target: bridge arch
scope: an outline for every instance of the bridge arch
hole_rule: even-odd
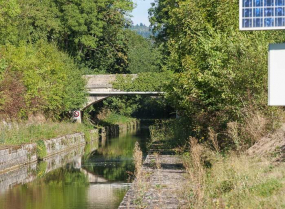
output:
[[[74,119],[78,121],[79,122],[81,122],[81,111],[92,105],[101,101],[111,96],[128,95],[138,95],[159,96],[163,96],[164,92],[140,92],[138,91],[134,92],[130,92],[122,91],[113,88],[112,83],[116,81],[117,74],[112,74],[110,75],[85,75],[84,78],[86,79],[87,83],[86,87],[88,95],[87,99],[87,103],[85,104],[81,110],[75,111],[78,113]],[[135,79],[139,76],[136,74],[121,74],[119,75],[126,76],[132,76],[134,80]]]

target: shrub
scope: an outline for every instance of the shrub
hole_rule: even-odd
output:
[[[68,56],[57,49],[55,45],[40,41],[34,45],[22,43],[19,47],[8,45],[0,47],[0,59],[5,65],[2,64],[2,70],[0,70],[0,94],[2,99],[0,101],[0,113],[1,117],[13,119],[14,118],[26,118],[31,114],[38,112],[43,113],[52,118],[58,118],[64,112],[80,108],[85,101],[85,83],[78,68]]]
[[[196,138],[207,137],[209,126],[218,134],[218,143],[226,146],[226,135],[227,123],[236,122],[240,125],[258,112],[261,118],[254,117],[255,121],[259,120],[258,129],[252,124],[247,124],[248,131],[255,136],[245,143],[254,142],[263,134],[266,126],[275,123],[269,113],[277,114],[278,108],[267,106],[267,67],[268,47],[269,43],[284,43],[285,35],[280,31],[256,31],[248,32],[239,30],[238,21],[238,0],[201,0],[197,1],[189,0],[175,2],[171,0],[162,0],[154,3],[150,11],[152,27],[157,34],[156,38],[158,42],[163,44],[166,57],[163,68],[177,72],[167,90],[167,99],[180,114],[190,119],[193,127],[198,130],[195,134]],[[247,138],[245,132],[241,139]]]

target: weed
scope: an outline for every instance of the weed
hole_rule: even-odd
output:
[[[135,189],[135,205],[139,207],[137,208],[144,208],[143,201],[142,202],[145,193],[148,189],[149,186],[148,179],[150,175],[150,174],[145,171],[143,171],[142,166],[143,155],[138,142],[136,142],[134,150],[133,155],[135,166],[135,176],[136,178],[133,185],[134,185]]]
[[[43,159],[47,156],[47,152],[45,144],[43,140],[38,140],[37,143],[37,157],[42,160]]]
[[[133,155],[135,166],[135,175],[137,179],[140,179],[142,170],[142,165],[143,155],[138,142],[136,142],[134,150]]]
[[[43,162],[41,162],[38,164],[36,172],[37,172],[37,176],[39,177],[43,177],[45,175],[47,166],[47,162],[41,161]]]
[[[215,147],[216,152],[219,152],[220,151],[220,147],[219,146],[217,137],[218,135],[212,128],[208,128],[209,134],[208,132],[209,138],[212,142],[214,149]]]
[[[185,166],[188,172],[191,184],[185,186],[184,191],[189,203],[189,208],[282,208],[285,202],[283,197],[285,194],[285,190],[284,179],[285,169],[283,165],[272,165],[268,159],[250,158],[244,154],[240,153],[239,155],[232,153],[222,156],[218,153],[212,154],[212,166],[208,168],[205,167],[201,153],[207,151],[207,148],[202,147],[193,140],[191,144],[191,150],[190,155],[184,155]]]

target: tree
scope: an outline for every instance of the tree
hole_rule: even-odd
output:
[[[165,61],[165,68],[178,72],[168,90],[168,97],[174,107],[190,119],[194,123],[193,128],[199,133],[206,131],[209,126],[214,127],[218,132],[225,130],[226,126],[229,121],[241,121],[248,116],[248,112],[250,108],[254,111],[259,110],[266,114],[270,112],[266,102],[267,94],[267,49],[269,43],[280,42],[284,42],[285,35],[281,31],[261,31],[249,32],[239,31],[238,24],[238,12],[239,0],[202,0],[198,1],[192,0],[179,1],[175,0],[157,0],[150,11],[152,28],[158,34],[156,39],[158,43],[162,43],[164,48],[164,55],[168,55]]]
[[[134,74],[138,73],[147,72],[159,72],[161,67],[161,62],[160,64],[161,57],[159,49],[154,46],[154,44],[152,44],[150,40],[146,39],[132,31],[128,30],[125,30],[125,33],[128,50],[127,49],[128,64],[127,71]]]
[[[25,118],[31,114],[39,112],[43,113],[51,118],[59,118],[61,113],[80,108],[85,101],[86,97],[85,92],[85,83],[79,70],[70,57],[59,51],[55,45],[40,41],[33,45],[29,44],[23,43],[18,47],[11,45],[1,46],[0,51],[2,64],[0,74],[0,94],[2,98],[0,101],[0,113],[1,117],[13,119],[18,118]]]
[[[20,7],[17,0],[11,0],[7,1],[3,0],[0,0],[0,44],[4,44],[8,42],[14,42],[18,40],[18,32],[17,30],[18,22],[17,18],[21,12]]]
[[[3,12],[1,13],[0,24],[1,28],[0,35],[2,37],[2,44],[9,42],[13,44],[18,45],[20,41],[26,41],[34,43],[40,40],[56,43],[59,48],[75,58],[76,62],[83,66],[90,68],[91,72],[102,71],[114,73],[124,72],[127,66],[126,45],[123,38],[123,29],[128,22],[125,18],[125,15],[134,8],[131,0],[124,0],[120,1],[112,0],[82,0],[84,1],[73,0],[69,1],[65,0],[45,0],[39,1],[35,0],[19,1],[8,1],[7,5],[5,0],[1,0],[0,3],[5,4]]]

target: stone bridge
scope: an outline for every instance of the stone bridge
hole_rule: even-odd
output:
[[[131,92],[121,91],[112,87],[112,83],[116,80],[116,76],[118,75],[87,75],[83,77],[87,80],[87,84],[86,86],[88,94],[89,94],[87,103],[83,109],[106,98],[110,96],[127,95],[149,95],[158,96],[163,94],[163,92],[140,92],[142,91]],[[137,74],[131,74],[134,80],[135,79],[137,78]],[[126,76],[126,73],[121,75]]]
[[[83,77],[87,80],[87,84],[86,87],[88,94],[87,102],[82,109],[74,112],[74,117],[77,121],[81,122],[81,111],[93,104],[94,104],[103,100],[108,97],[112,96],[127,95],[143,95],[156,96],[160,96],[164,94],[164,92],[144,92],[140,91],[132,92],[121,91],[112,87],[112,83],[117,80],[116,79],[117,75],[115,74],[111,74],[107,75],[86,75]],[[130,75],[135,79],[139,76],[136,74],[128,74],[129,75]],[[126,74],[122,74],[120,75],[126,76],[128,75]]]

